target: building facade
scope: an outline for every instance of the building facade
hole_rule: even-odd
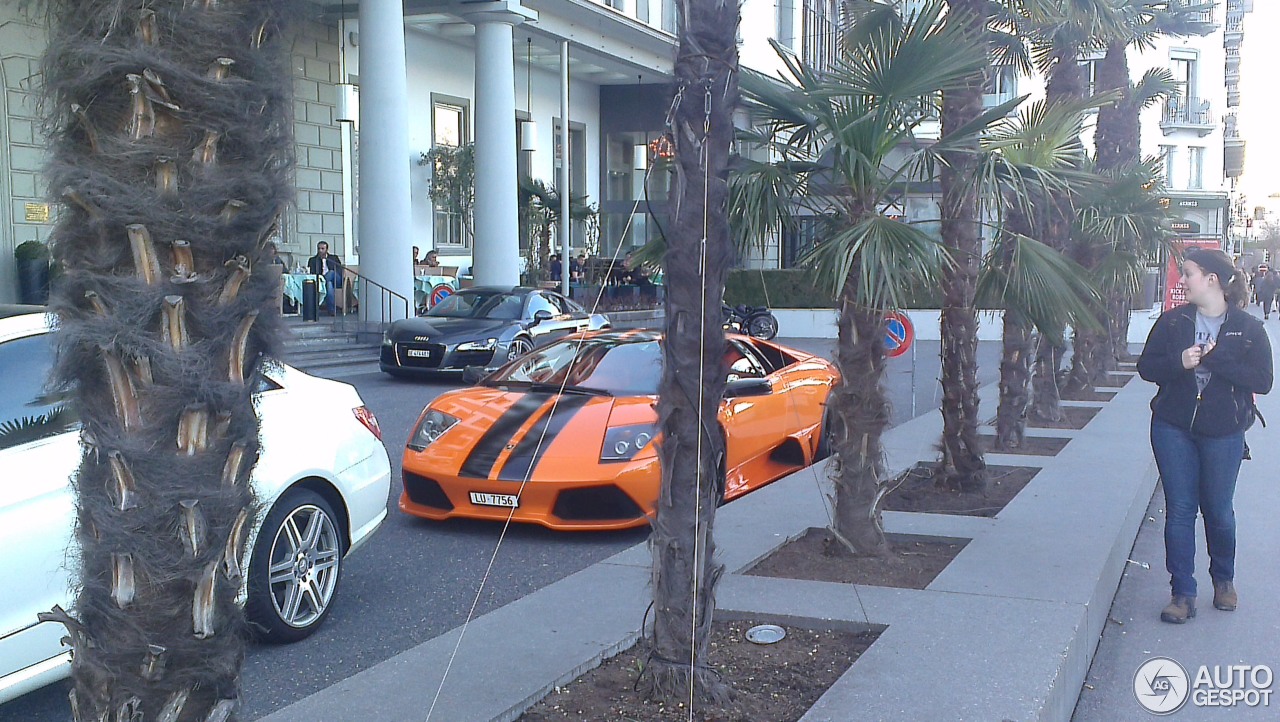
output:
[[[530,177],[558,189],[566,155],[570,188],[600,209],[596,222],[575,222],[570,238],[574,253],[620,254],[653,238],[665,209],[668,179],[637,158],[666,131],[677,19],[675,0],[406,0],[402,2],[320,0],[309,5],[294,26],[292,58],[297,199],[283,221],[278,247],[293,264],[304,263],[321,241],[376,283],[412,298],[411,247],[439,250],[443,264],[474,269],[478,282],[517,282],[530,242],[516,206],[517,178]],[[45,29],[17,0],[0,0],[0,129],[0,303],[17,300],[13,249],[25,240],[46,241],[57,213],[40,176],[44,153],[36,102]],[[743,65],[772,74],[781,66],[769,41],[774,39],[814,63],[833,58],[838,4],[830,0],[746,0],[740,34]],[[431,199],[438,148],[475,146],[475,206],[469,219]],[[562,136],[567,114],[568,143]]]

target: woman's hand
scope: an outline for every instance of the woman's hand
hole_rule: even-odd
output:
[[[1211,343],[1203,345],[1194,345],[1184,350],[1181,355],[1182,365],[1184,369],[1190,370],[1199,366],[1203,356],[1214,348],[1215,344]]]

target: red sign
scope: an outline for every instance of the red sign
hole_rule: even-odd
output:
[[[432,287],[429,297],[429,305],[434,306],[449,296],[453,294],[454,290],[450,284],[446,283],[442,283]]]
[[[910,347],[914,339],[914,330],[913,325],[908,316],[899,312],[892,312],[886,315],[883,341],[887,358],[895,358],[904,354]]]
[[[1166,275],[1166,281],[1163,310],[1167,311],[1187,303],[1184,289],[1181,283],[1180,260],[1186,249],[1193,247],[1199,247],[1214,250],[1221,250],[1221,242],[1217,239],[1206,239],[1184,238],[1173,242],[1178,253],[1169,257]]]

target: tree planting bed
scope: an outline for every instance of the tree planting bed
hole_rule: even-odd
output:
[[[774,622],[765,620],[725,620],[713,622],[708,662],[733,689],[732,700],[720,705],[695,705],[691,716],[687,701],[670,705],[647,701],[636,687],[647,661],[643,641],[565,685],[556,688],[517,719],[522,722],[549,722],[557,720],[673,722],[792,722],[800,719],[817,700],[879,636],[879,632],[841,629],[811,629],[785,623],[786,636],[779,642],[765,646],[745,640],[746,631],[757,624]]]
[[[1061,420],[1055,422],[1043,421],[1032,418],[1028,419],[1028,427],[1039,428],[1064,429],[1072,429],[1077,430],[1082,429],[1094,418],[1102,407],[1084,406],[1063,406],[1061,409],[1063,416]]]
[[[965,539],[889,535],[889,553],[884,556],[857,556],[837,541],[829,529],[813,527],[807,530],[804,534],[782,546],[743,573],[750,575],[915,589],[924,589],[969,542]]]
[[[957,492],[941,488],[935,483],[940,465],[936,462],[921,462],[892,481],[889,485],[895,489],[886,496],[883,509],[893,511],[916,512],[991,517],[996,516],[1031,480],[1040,470],[1035,467],[1009,466],[988,466],[990,480],[986,494]]]
[[[1024,436],[1021,446],[1014,449],[994,449],[996,435],[979,435],[982,450],[987,453],[1042,456],[1056,456],[1070,442],[1070,438],[1058,437]]]

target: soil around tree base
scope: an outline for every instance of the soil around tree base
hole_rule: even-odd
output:
[[[887,495],[883,506],[884,510],[995,517],[1040,470],[1034,467],[1010,466],[988,466],[989,482],[986,493],[959,492],[942,488],[936,484],[940,469],[938,462],[921,462],[889,483],[895,489]]]
[[[1100,407],[1090,407],[1065,406],[1061,407],[1063,418],[1057,422],[1043,421],[1032,418],[1028,418],[1028,426],[1038,428],[1069,429],[1082,430],[1102,408]]]
[[[1087,389],[1083,390],[1062,390],[1059,397],[1064,400],[1081,401],[1109,401],[1118,393],[1114,391],[1099,391],[1092,389]]]
[[[967,539],[909,537],[904,535],[888,535],[890,550],[886,556],[861,556],[851,553],[827,528],[810,528],[801,536],[783,545],[745,572],[749,575],[915,589],[924,589],[968,543]]]
[[[1070,438],[1058,437],[1024,436],[1021,445],[1014,449],[999,449],[995,448],[996,435],[979,435],[981,447],[984,452],[1020,455],[1049,456],[1056,456],[1070,442]]]
[[[569,719],[586,722],[690,722],[793,722],[800,719],[817,700],[879,636],[879,631],[852,631],[841,629],[812,629],[785,623],[786,637],[775,644],[759,645],[745,640],[745,631],[758,624],[775,622],[767,619],[714,621],[712,627],[708,662],[733,689],[733,699],[724,705],[696,706],[691,716],[688,701],[667,703],[645,700],[636,690],[637,680],[647,661],[642,642],[614,657],[570,683],[551,692],[517,719],[521,722],[549,722]]]
[[[1127,385],[1132,378],[1134,378],[1134,374],[1128,373],[1109,373],[1106,377],[1098,382],[1095,386],[1107,388],[1122,388]]]

